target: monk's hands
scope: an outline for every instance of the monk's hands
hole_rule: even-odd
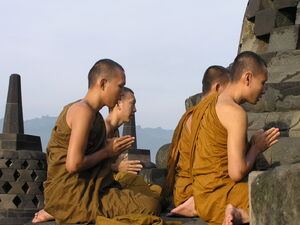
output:
[[[251,138],[250,144],[255,147],[255,148],[258,152],[259,153],[263,152],[270,147],[275,144],[278,143],[278,139],[277,139],[280,135],[279,129],[273,127],[266,131],[265,131],[262,129],[258,130]]]
[[[117,159],[116,163],[113,164],[113,169],[117,172],[122,172],[134,174],[137,174],[143,167],[139,160],[128,160],[128,154],[124,154]]]
[[[113,157],[117,156],[122,152],[131,148],[131,147],[134,142],[135,138],[130,136],[124,136],[119,138],[115,138],[107,139],[106,142],[105,151],[107,152],[108,156],[109,157]]]

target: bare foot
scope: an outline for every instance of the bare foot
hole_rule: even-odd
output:
[[[32,221],[32,223],[46,222],[47,221],[54,220],[54,217],[49,214],[43,209],[39,211],[40,212],[35,213],[35,215]]]
[[[225,211],[225,217],[223,223],[223,225],[235,225],[239,224],[248,223],[249,221],[249,217],[247,213],[242,209],[235,208],[233,205],[229,204],[228,204]]]
[[[194,197],[192,196],[186,201],[182,204],[172,210],[171,211],[168,215],[169,216],[175,215],[179,215],[187,217],[194,217],[198,216],[196,209],[195,211],[195,206]]]

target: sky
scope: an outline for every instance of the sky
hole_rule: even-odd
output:
[[[110,58],[121,64],[124,68],[126,73],[126,85],[135,91],[137,103],[136,123],[144,127],[155,128],[174,129],[185,110],[184,102],[186,98],[200,92],[202,87],[201,82],[203,74],[209,65],[217,65],[228,66],[236,56],[245,9],[247,4],[247,0],[212,0],[208,1],[192,0],[113,0],[109,1],[93,0],[80,1],[76,0],[51,0],[46,1],[34,0],[16,0],[12,1],[0,1],[0,118],[4,117],[9,78],[10,74],[16,73],[21,75],[23,109],[23,116],[25,120],[43,116],[58,116],[63,106],[84,96],[87,90],[87,76],[88,72],[95,62],[103,58]],[[102,110],[106,115],[106,108]]]

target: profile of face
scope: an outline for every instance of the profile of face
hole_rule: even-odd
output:
[[[267,80],[267,70],[265,70],[261,72],[255,75],[255,77],[252,73],[249,80],[249,84],[248,86],[249,90],[249,94],[247,97],[247,101],[252,104],[256,104],[265,92],[266,90],[265,84]]]
[[[123,122],[129,122],[131,118],[131,117],[136,111],[136,106],[135,108],[136,100],[134,94],[128,91],[126,92],[124,92],[120,100],[119,100],[117,105],[120,117],[121,118]]]
[[[120,98],[122,92],[125,85],[126,81],[125,75],[123,71],[116,69],[118,70],[116,70],[112,72],[116,73],[111,79],[107,80],[106,79],[105,88],[105,101],[107,106],[111,108],[116,105],[118,101]]]

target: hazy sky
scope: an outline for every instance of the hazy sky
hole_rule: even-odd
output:
[[[22,90],[24,119],[30,119],[44,115],[57,116],[65,104],[83,97],[87,89],[87,73],[94,63],[101,58],[110,58],[118,62],[124,67],[127,77],[127,86],[135,90],[137,101],[136,123],[144,127],[160,127],[168,129],[174,129],[180,117],[185,112],[184,99],[201,91],[201,86],[202,75],[207,67],[214,64],[226,66],[234,60],[237,50],[244,12],[247,4],[247,0],[212,0],[208,1],[194,0],[113,0],[109,1],[91,0],[80,1],[72,0],[54,0],[48,1],[34,0],[0,1],[0,118],[4,117],[9,75],[16,72],[22,76]]]

